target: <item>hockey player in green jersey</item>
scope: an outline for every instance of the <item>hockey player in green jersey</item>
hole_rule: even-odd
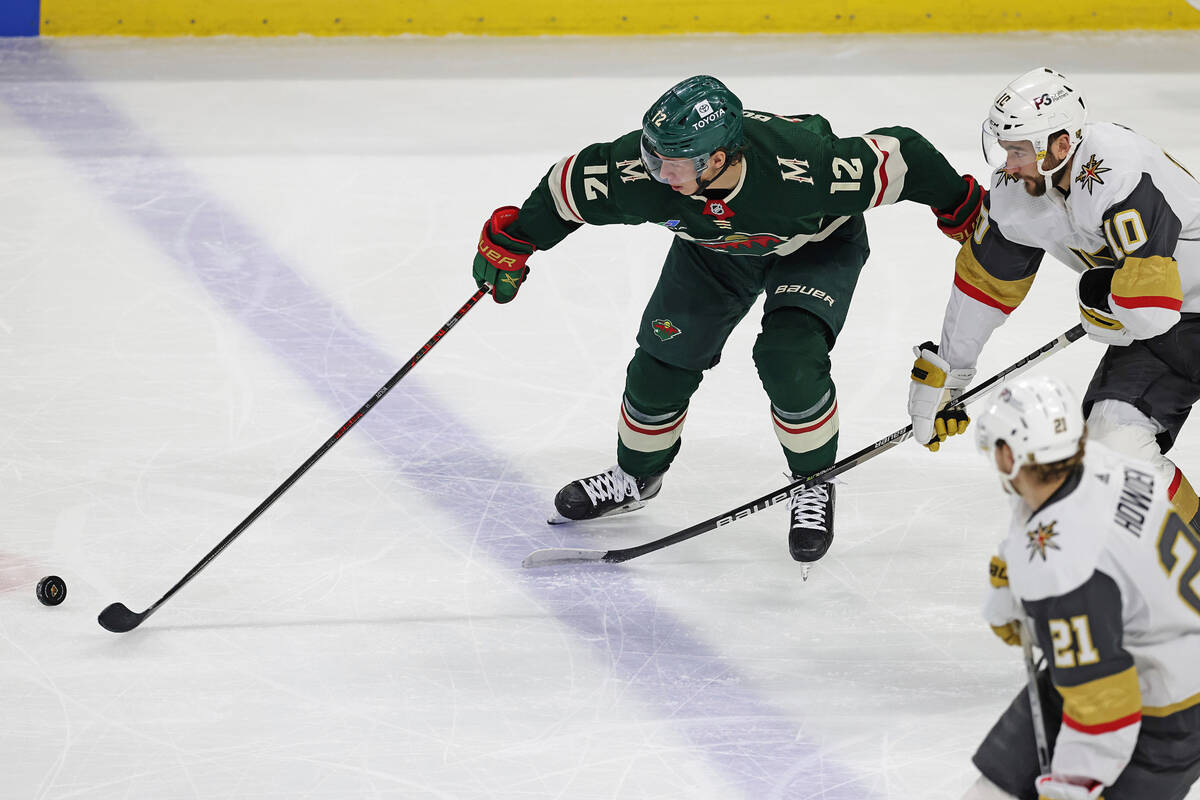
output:
[[[1022,690],[989,732],[972,759],[983,775],[962,798],[969,800],[1183,800],[1200,775],[1200,605],[1194,582],[1200,565],[1200,535],[1180,515],[1168,497],[1167,484],[1152,463],[1123,455],[1089,438],[1078,401],[1060,381],[1042,377],[1017,380],[1000,391],[976,424],[976,443],[992,463],[1010,497],[1011,523],[992,560],[983,617],[1007,644],[1021,645],[1021,628],[1030,629],[1048,664],[1038,679],[1040,709],[1050,755],[1047,772],[1038,761],[1029,692]]]
[[[616,466],[568,484],[555,497],[556,521],[585,520],[635,509],[660,492],[663,476],[679,450],[689,402],[705,371],[718,363],[725,340],[762,293],[766,294],[764,316],[752,355],[768,397],[772,422],[793,476],[808,476],[835,461],[839,415],[828,355],[842,327],[859,273],[869,253],[862,211],[906,199],[933,207],[941,230],[957,240],[970,231],[984,194],[971,176],[960,176],[926,140],[909,128],[883,128],[855,138],[837,139],[826,120],[816,115],[785,116],[743,109],[740,99],[715,77],[698,76],[682,81],[660,97],[645,114],[641,128],[609,142],[593,144],[555,164],[521,207],[498,208],[485,224],[474,263],[474,278],[502,304],[512,300],[527,274],[526,261],[535,250],[547,250],[583,225],[658,223],[675,234],[656,287],[644,311],[620,406]],[[788,549],[796,560],[810,563],[825,555],[833,535],[834,487],[821,484],[791,500]]]

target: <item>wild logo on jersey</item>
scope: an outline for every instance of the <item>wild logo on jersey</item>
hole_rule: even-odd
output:
[[[1028,541],[1027,546],[1029,553],[1029,560],[1032,561],[1035,555],[1040,555],[1044,562],[1047,557],[1046,550],[1051,549],[1057,550],[1062,548],[1052,540],[1059,535],[1054,529],[1056,520],[1044,525],[1039,524],[1036,530],[1027,532]]]
[[[1111,171],[1111,168],[1103,167],[1103,159],[1098,159],[1094,153],[1089,160],[1082,166],[1080,171],[1074,180],[1088,190],[1089,194],[1092,194],[1094,185],[1099,184],[1104,185],[1104,180],[1099,176],[1106,172]]]
[[[691,240],[693,244],[715,250],[732,252],[736,254],[751,255],[763,255],[772,251],[785,241],[783,237],[770,233],[758,233],[756,234],[730,234],[719,239],[703,240]],[[744,253],[739,251],[749,251]]]
[[[681,334],[682,330],[677,327],[668,319],[657,319],[652,321],[652,328],[655,335],[664,342]]]

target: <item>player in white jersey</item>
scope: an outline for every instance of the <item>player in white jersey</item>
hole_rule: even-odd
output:
[[[917,349],[909,400],[915,438],[936,451],[939,441],[966,428],[966,414],[942,409],[948,397],[960,393],[974,375],[976,361],[992,333],[1024,299],[1046,253],[1081,273],[1077,291],[1083,327],[1091,338],[1109,345],[1082,400],[1092,439],[1153,463],[1186,520],[1200,524],[1200,500],[1180,469],[1165,457],[1200,394],[1200,182],[1152,141],[1118,124],[1087,121],[1083,97],[1062,74],[1040,67],[1016,79],[995,98],[983,131],[985,153],[995,169],[990,193],[973,233],[958,253],[953,286],[938,346],[928,342]]]
[[[991,582],[983,616],[1006,643],[1020,644],[1018,620],[1027,619],[1048,665],[1039,677],[1042,712],[1052,755],[1049,774],[1040,774],[1028,694],[1023,690],[984,739],[973,760],[983,775],[963,800],[1018,798],[1038,800],[1182,800],[1200,775],[1200,600],[1196,579],[1200,569],[1200,535],[1178,515],[1154,466],[1088,440],[1078,402],[1061,382],[1048,378],[1021,379],[1002,389],[976,426],[976,444],[992,459],[1011,498],[1012,522],[991,564]]]

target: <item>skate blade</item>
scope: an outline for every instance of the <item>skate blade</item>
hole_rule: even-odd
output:
[[[810,572],[812,566],[812,562],[801,562],[800,567],[801,574],[803,582],[807,582]]]
[[[553,525],[578,522],[588,522],[634,511],[641,508],[645,505],[644,501],[635,501],[618,507],[604,514],[584,520],[576,520],[565,517],[555,511],[552,515],[547,518],[547,523]]]

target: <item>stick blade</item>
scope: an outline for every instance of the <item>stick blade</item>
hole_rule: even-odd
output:
[[[587,563],[599,562],[604,560],[609,551],[588,549],[552,548],[544,548],[535,551],[528,555],[522,562],[523,568],[533,568],[560,564]]]
[[[116,633],[124,633],[136,628],[147,614],[134,612],[127,608],[123,603],[117,602],[106,607],[98,616],[98,623],[107,630]]]

